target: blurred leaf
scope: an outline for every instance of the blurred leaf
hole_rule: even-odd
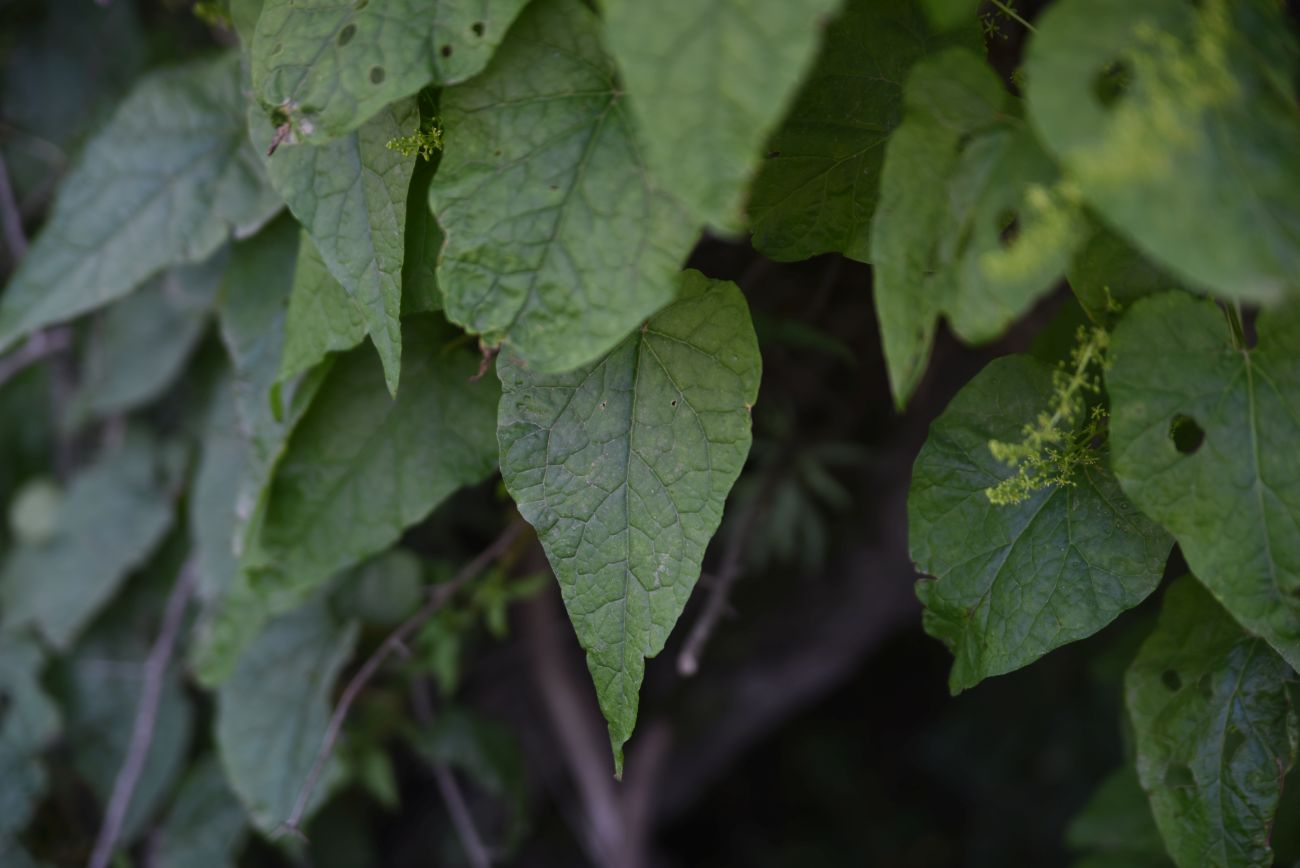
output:
[[[59,734],[61,723],[58,710],[40,685],[40,674],[45,665],[45,656],[35,640],[20,636],[0,634],[0,855],[8,857],[5,848],[29,820],[36,803],[45,790],[47,777],[39,756]]]
[[[240,658],[232,676],[217,690],[216,743],[228,781],[256,826],[264,835],[272,832],[289,818],[299,791],[305,781],[324,738],[336,678],[351,655],[358,631],[354,622],[342,623],[332,615],[319,595],[300,608],[271,622]],[[307,816],[322,804],[342,770],[334,756],[314,794]]]
[[[406,549],[394,548],[375,557],[358,566],[346,580],[340,583],[338,593],[341,609],[369,624],[393,627],[415,611],[423,600],[424,581],[423,566],[419,557]]]
[[[420,125],[415,99],[406,99],[385,108],[350,135],[318,147],[286,143],[265,160],[271,182],[312,239],[321,260],[355,304],[355,310],[346,309],[312,317],[292,316],[288,324],[296,330],[311,329],[315,334],[286,339],[286,352],[294,351],[285,367],[303,371],[310,363],[298,357],[297,344],[306,341],[312,347],[334,347],[355,334],[355,327],[344,325],[358,312],[383,363],[388,390],[396,394],[401,360],[400,318],[402,295],[401,279],[407,200],[415,160],[387,147],[387,143]],[[330,284],[321,284],[318,274],[308,273],[294,289],[319,296],[316,305],[340,303]],[[275,125],[250,108],[249,125],[258,150],[265,152],[275,136]]]
[[[1181,287],[1181,282],[1147,259],[1120,236],[1103,227],[1098,227],[1087,242],[1078,250],[1068,272],[1069,283],[1079,302],[1094,321],[1106,323],[1140,298]]]
[[[641,141],[647,161],[662,189],[682,203],[696,222],[728,230],[739,228],[744,195],[759,165],[764,142],[781,118],[799,83],[815,59],[824,19],[836,10],[840,0],[747,0],[662,0],[652,4],[639,0],[605,0],[602,6],[607,37],[639,127],[646,132]]]
[[[1265,639],[1294,667],[1300,664],[1300,500],[1294,495],[1300,480],[1295,444],[1300,443],[1300,303],[1261,313],[1256,323],[1258,342],[1253,348],[1236,348],[1223,312],[1212,302],[1176,292],[1141,299],[1128,310],[1113,334],[1106,384],[1111,400],[1110,438],[1113,445],[1113,468],[1126,494],[1147,514],[1164,525],[1178,541],[1189,568],[1244,627]]]
[[[160,827],[155,853],[154,868],[232,868],[245,836],[247,825],[243,809],[232,793],[214,756],[206,755],[192,765],[182,782],[173,804]]]
[[[916,64],[904,91],[906,117],[887,144],[879,205],[872,224],[872,261],[876,264],[874,293],[892,391],[899,408],[906,403],[926,369],[938,318],[943,315],[960,338],[976,344],[996,337],[1061,278],[1085,229],[1076,205],[1059,187],[1057,169],[1025,129],[1006,120],[1009,97],[982,57],[963,49],[952,49]]]
[[[581,0],[536,0],[523,12],[485,73],[442,94],[445,152],[430,187],[430,205],[446,234],[438,271],[447,317],[493,346],[504,342],[539,373],[569,370],[600,357],[675,295],[677,274],[698,233],[675,202],[658,190],[645,165],[612,59],[602,47],[601,22]]]
[[[878,196],[886,141],[903,117],[903,82],[913,64],[925,55],[953,45],[979,47],[973,8],[966,28],[954,34],[938,35],[927,25],[916,0],[851,0],[825,30],[821,51],[784,121],[767,143],[768,154],[752,186],[748,207],[756,248],[770,258],[791,262],[834,251],[860,261],[870,261],[870,227]]]
[[[132,410],[155,399],[177,379],[205,331],[227,258],[220,253],[203,264],[167,270],[133,294],[107,308],[93,328],[81,360],[79,384],[68,412],[75,426],[92,416],[105,416]]]
[[[299,136],[316,144],[355,129],[391,102],[411,95],[430,83],[451,84],[471,77],[485,66],[526,0],[389,0],[371,5],[344,0],[265,0],[252,42],[252,81],[258,98],[267,111],[284,110]]]
[[[735,285],[688,271],[681,276],[679,298],[600,360],[567,374],[541,375],[512,354],[502,354],[497,365],[503,386],[498,433],[502,475],[524,518],[537,530],[587,658],[620,771],[622,746],[634,729],[645,658],[658,655],[698,578],[705,548],[721,521],[723,504],[747,457],[751,440],[750,410],[757,397],[762,362],[744,298]]]
[[[37,546],[49,542],[58,532],[63,504],[63,491],[55,482],[45,477],[37,477],[30,480],[18,491],[9,507],[9,524],[16,542],[21,545]]]
[[[3,625],[7,629],[26,624],[35,625],[55,648],[66,649],[95,614],[114,596],[129,573],[144,563],[173,522],[171,495],[163,486],[157,444],[141,432],[133,430],[119,448],[102,454],[97,461],[74,478],[67,489],[56,534],[42,544],[17,546],[9,552],[0,571],[0,598],[3,602]]]
[[[955,694],[987,678],[1019,669],[1062,645],[1090,636],[1147,597],[1158,586],[1171,546],[1171,538],[1127,501],[1104,464],[1079,466],[1072,485],[1054,485],[1036,490],[1019,504],[992,504],[985,491],[1017,471],[993,457],[989,441],[1015,441],[1048,404],[1054,388],[1050,368],[1026,356],[1009,356],[993,361],[962,390],[934,424],[914,466],[908,508],[910,553],[919,570],[931,577],[918,581],[926,632],[943,641],[956,655],[948,684]]]
[[[1300,168],[1292,156],[1300,151],[1300,116],[1295,109],[1295,77],[1300,70],[1300,50],[1280,4],[1271,0],[1211,0],[1190,5],[1182,0],[1063,0],[1042,15],[1027,58],[1027,94],[1032,119],[1047,146],[1061,159],[1091,205],[1146,253],[1191,284],[1230,297],[1266,302],[1300,287]],[[1250,227],[1245,231],[1224,231],[1224,227]]]
[[[1126,678],[1126,701],[1137,736],[1138,773],[1150,799],[1156,822],[1175,861],[1181,866],[1273,866],[1269,839],[1284,777],[1295,761],[1300,723],[1284,682],[1296,679],[1293,670],[1264,643],[1244,632],[1198,583],[1188,576],[1169,588],[1155,632],[1145,641]]]
[[[404,327],[412,349],[407,355],[405,386],[394,400],[383,387],[383,373],[367,352],[355,352],[337,361],[293,434],[272,482],[260,542],[265,562],[258,565],[255,583],[307,589],[397,542],[403,530],[427,516],[438,503],[462,486],[484,480],[496,466],[497,449],[493,434],[500,391],[492,378],[470,381],[480,363],[475,354],[448,347],[457,334],[437,317],[410,318]]]
[[[1135,768],[1126,763],[1104,780],[1085,807],[1071,822],[1066,833],[1067,844],[1073,849],[1090,854],[1090,858],[1104,860],[1128,859],[1133,865],[1157,868],[1170,865],[1163,841],[1157,828],[1146,795],[1140,786]]]
[[[0,299],[0,351],[37,329],[66,320],[128,294],[164,266],[207,260],[233,232],[244,233],[264,223],[279,207],[244,131],[237,56],[232,53],[155,72],[141,80],[102,131],[90,141],[77,165],[64,180],[50,216]]]

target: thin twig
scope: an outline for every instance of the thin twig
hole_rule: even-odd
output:
[[[1028,31],[1032,33],[1037,33],[1037,29],[1014,9],[1002,0],[990,0],[991,4],[1000,10],[1006,15],[1020,24]]]
[[[88,862],[88,868],[107,868],[113,855],[136,788],[145,765],[153,739],[164,680],[189,601],[197,582],[197,561],[189,560],[181,569],[166,602],[160,630],[145,662],[143,683],[127,754],[115,780],[111,795],[93,852]]]
[[[703,609],[686,637],[677,659],[677,670],[682,677],[689,677],[696,674],[703,651],[722,616],[728,608],[731,589],[742,572],[744,553],[756,528],[758,520],[766,510],[767,503],[778,476],[776,471],[768,471],[758,490],[746,505],[734,533],[730,538]]]
[[[437,785],[447,808],[465,856],[472,868],[490,868],[492,861],[490,852],[477,830],[463,794],[454,774],[446,762],[435,760],[431,763]],[[422,679],[416,679],[411,686],[411,699],[417,722],[426,729],[432,726],[434,721],[433,702],[427,682]]]
[[[10,249],[15,263],[23,258],[27,249],[27,240],[23,230],[21,214],[10,182],[8,172],[2,157],[0,157],[0,224],[6,243]]]
[[[514,521],[496,540],[462,568],[452,579],[435,587],[425,605],[395,629],[362,665],[346,686],[328,723],[322,743],[307,778],[300,790],[289,817],[282,825],[280,831],[302,836],[301,825],[309,803],[335,747],[351,707],[361,692],[389,658],[406,646],[408,639],[443,607],[465,585],[483,572],[507,552],[523,529],[522,521]]]
[[[16,375],[32,365],[61,352],[72,344],[72,332],[66,328],[51,328],[32,334],[25,343],[11,354],[0,359],[0,387]]]

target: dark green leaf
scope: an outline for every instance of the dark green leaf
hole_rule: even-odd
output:
[[[51,744],[61,727],[59,711],[43,690],[39,679],[46,660],[41,649],[33,639],[11,635],[0,635],[0,695],[5,699],[0,714],[0,855],[4,855],[5,844],[26,825],[38,800],[46,788],[46,774],[38,755]]]
[[[516,357],[504,354],[497,365],[503,386],[498,433],[503,477],[523,516],[537,529],[588,661],[620,769],[622,748],[634,727],[645,658],[659,654],[697,579],[706,545],[720,523],[723,504],[744,463],[751,443],[749,410],[757,398],[761,361],[745,301],[734,284],[708,280],[697,272],[683,274],[679,298],[598,361],[565,375],[539,375]]]
[[[232,793],[215,758],[208,755],[194,765],[183,780],[174,802],[160,828],[155,855],[155,868],[229,868],[234,865],[247,826],[243,809]]]
[[[1295,760],[1300,728],[1284,682],[1295,677],[1289,666],[1263,641],[1247,634],[1190,576],[1170,587],[1156,631],[1147,639],[1126,676],[1126,700],[1136,735],[1139,775],[1171,855],[1182,868],[1272,867],[1269,838],[1284,776]]]
[[[485,74],[442,94],[445,152],[430,188],[431,206],[447,236],[437,274],[449,318],[494,345],[504,342],[537,371],[562,371],[587,363],[619,344],[629,331],[674,297],[676,274],[698,230],[658,188],[645,166],[613,63],[601,44],[600,22],[580,0],[537,0],[522,15]]]
[[[1177,539],[1190,568],[1242,625],[1269,642],[1293,667],[1300,664],[1300,463],[1296,459],[1300,433],[1300,304],[1259,314],[1257,347],[1237,350],[1224,315],[1214,304],[1179,292],[1138,300],[1115,330],[1106,380],[1112,408],[1113,468],[1124,490],[1142,510],[1165,526]]]
[[[1100,464],[1078,467],[1072,484],[1040,488],[1019,504],[993,505],[985,491],[1017,471],[994,458],[988,446],[991,440],[1014,441],[1048,406],[1053,390],[1051,368],[1025,356],[1013,356],[994,361],[962,390],[935,424],[915,464],[908,504],[910,548],[918,569],[932,577],[918,582],[926,632],[946,643],[956,656],[949,682],[954,694],[990,677],[1023,667],[1053,649],[1096,633],[1122,612],[1138,604],[1157,587],[1172,543],[1166,534],[1128,503],[1110,473]]]
[[[1135,767],[1127,763],[1103,781],[1086,806],[1071,822],[1066,831],[1066,840],[1071,848],[1090,853],[1096,860],[1129,858],[1136,865],[1164,868],[1170,865],[1163,840],[1156,826],[1147,797],[1141,787]]]

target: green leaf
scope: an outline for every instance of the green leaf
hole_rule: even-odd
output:
[[[393,400],[382,387],[382,372],[366,353],[353,353],[337,361],[293,435],[273,480],[260,541],[267,564],[256,580],[272,582],[278,587],[308,588],[382,550],[399,539],[403,530],[427,516],[436,505],[460,487],[486,478],[495,468],[496,451],[493,439],[499,390],[491,379],[470,382],[479,365],[478,354],[449,346],[458,334],[436,318],[422,316],[409,320],[405,329],[409,345],[403,391]]]
[[[1069,283],[1076,297],[1093,321],[1103,323],[1109,322],[1139,298],[1179,288],[1182,282],[1147,259],[1120,236],[1103,227],[1097,227],[1091,237],[1077,252],[1067,272]]]
[[[442,158],[439,150],[431,160],[418,159],[411,179],[405,231],[405,248],[402,272],[402,314],[437,312],[442,309],[442,294],[438,287],[436,269],[444,238],[442,230],[428,207],[428,189]],[[426,116],[422,109],[422,123]]]
[[[977,19],[980,4],[980,0],[921,0],[921,4],[927,15],[937,27],[944,28],[956,27],[963,22],[973,22]]]
[[[1134,865],[1144,865],[1162,868],[1169,865],[1164,843],[1157,828],[1147,797],[1142,789],[1134,766],[1127,763],[1103,781],[1084,808],[1070,823],[1066,831],[1066,843],[1073,849],[1090,853],[1099,860],[1131,859]]]
[[[92,627],[59,670],[57,682],[67,717],[67,740],[76,770],[85,778],[102,806],[107,805],[129,749],[146,673],[146,662],[156,635],[167,595],[180,570],[179,551],[169,546]],[[124,824],[121,841],[124,845],[137,837],[163,805],[183,771],[194,730],[194,710],[186,694],[178,661],[172,663],[164,674],[152,739]]]
[[[641,143],[656,180],[700,222],[731,230],[740,226],[744,194],[758,168],[764,142],[784,114],[787,104],[815,57],[824,21],[838,6],[840,0],[664,0],[653,4],[634,0],[604,0],[605,32],[644,135]]]
[[[227,258],[220,254],[202,265],[169,269],[126,298],[106,309],[94,326],[80,362],[80,380],[69,411],[76,425],[90,417],[122,413],[146,404],[159,396],[178,378],[205,331]]]
[[[767,156],[755,180],[748,205],[756,248],[771,259],[793,262],[833,251],[863,262],[870,261],[870,223],[877,204],[886,141],[903,116],[903,81],[912,65],[923,56],[954,44],[978,46],[973,24],[955,35],[933,35],[914,0],[851,0],[827,29],[821,53],[784,121],[768,142]]]
[[[5,700],[0,707],[0,855],[4,855],[4,844],[27,824],[37,801],[45,791],[47,779],[39,755],[58,735],[61,725],[58,710],[41,686],[40,677],[46,658],[35,639],[12,635],[0,635],[0,696]]]
[[[352,653],[357,634],[356,623],[342,624],[333,616],[320,597],[276,620],[247,648],[230,679],[218,689],[215,739],[227,779],[257,828],[268,834],[289,818],[300,788],[311,768],[324,737],[336,678]],[[311,802],[307,817],[321,805],[339,771],[338,758],[332,758]]]
[[[1300,52],[1280,6],[1268,0],[1217,0],[1193,5],[1179,0],[1064,0],[1040,17],[1027,61],[1028,98],[1032,119],[1047,145],[1060,158],[1092,206],[1148,254],[1192,285],[1235,298],[1269,301],[1300,285],[1300,169],[1293,157],[1300,149],[1300,117],[1295,110],[1294,79],[1300,67]],[[1224,227],[1246,227],[1250,230],[1224,232]]]
[[[55,649],[67,649],[95,614],[114,596],[129,573],[144,563],[173,522],[171,495],[166,491],[159,464],[157,444],[139,432],[130,432],[122,446],[107,452],[73,479],[65,494],[55,535],[43,543],[16,547],[9,552],[0,575],[0,598],[4,628],[33,624]]]
[[[303,231],[284,325],[284,344],[278,377],[282,381],[287,381],[313,368],[332,352],[341,352],[355,347],[365,339],[367,332],[365,311],[332,275],[308,233]]]
[[[206,415],[199,463],[190,489],[188,519],[197,567],[197,596],[206,603],[219,599],[233,582],[238,568],[236,549],[239,520],[236,512],[247,453],[246,440],[240,432],[233,381],[227,375],[214,386],[212,402]]]
[[[265,0],[252,43],[252,79],[256,96],[267,110],[281,110],[303,140],[321,142],[357,128],[391,102],[412,95],[431,82],[449,84],[465,80],[482,70],[526,0],[387,0],[371,3],[348,0]]]
[[[994,338],[1061,278],[1082,235],[1082,219],[1067,193],[1059,188],[1056,168],[1025,129],[1004,119],[1003,106],[1008,99],[994,73],[980,57],[963,49],[952,49],[916,64],[905,88],[906,116],[887,146],[879,205],[873,221],[871,248],[874,265],[874,294],[893,394],[901,409],[925,371],[938,318],[943,315],[961,339],[980,343]]]
[[[63,181],[51,214],[0,301],[0,352],[31,331],[71,318],[124,296],[165,266],[205,261],[233,233],[247,232],[265,222],[279,207],[245,133],[237,56],[232,53],[155,72],[139,82],[104,129],[88,143],[74,170]]]
[[[623,744],[633,732],[645,658],[659,654],[698,577],[706,545],[719,525],[726,496],[744,464],[751,443],[749,409],[757,399],[761,361],[745,301],[735,284],[711,281],[692,270],[681,277],[679,298],[601,359],[566,375],[542,375],[505,353],[497,365],[503,386],[498,433],[503,478],[522,515],[535,527],[554,571],[590,667],[620,770]]]
[[[1261,313],[1256,323],[1258,342],[1253,349],[1236,349],[1222,311],[1212,303],[1177,292],[1137,301],[1115,329],[1106,381],[1111,400],[1111,436],[1114,470],[1125,492],[1144,512],[1165,526],[1177,539],[1190,569],[1245,628],[1268,641],[1293,667],[1300,664],[1300,464],[1296,460],[1296,444],[1300,442],[1300,304]]]
[[[243,809],[232,793],[215,758],[207,755],[191,768],[183,781],[172,806],[160,828],[154,864],[159,868],[227,868],[234,865],[245,834],[246,821]]]
[[[1157,587],[1172,544],[1168,536],[1127,502],[1111,474],[1100,464],[1078,467],[1072,484],[1039,489],[1020,503],[1002,506],[991,503],[985,491],[1017,471],[992,457],[989,441],[1015,441],[1047,406],[1053,392],[1052,369],[1023,355],[994,360],[955,397],[933,428],[916,461],[908,503],[910,550],[919,570],[932,577],[918,582],[917,593],[925,607],[924,626],[929,634],[944,641],[956,655],[949,684],[955,694],[988,677],[1019,669],[1058,647],[1094,634],[1124,611],[1140,603]]]
[[[420,120],[414,99],[407,99],[389,106],[350,135],[321,146],[283,145],[266,161],[272,184],[314,241],[322,260],[362,313],[367,330],[383,362],[389,391],[396,394],[400,370],[401,348],[400,318],[402,297],[403,231],[414,160],[386,147],[389,141],[417,127]],[[249,124],[255,141],[263,151],[275,134],[270,122],[250,112]],[[316,325],[328,328],[317,340],[322,345],[337,341],[336,327],[355,312],[336,312],[327,320],[318,317]]]
[[[1294,764],[1300,728],[1284,682],[1296,678],[1288,665],[1263,641],[1249,635],[1189,576],[1169,588],[1156,630],[1143,645],[1126,678],[1126,701],[1136,737],[1138,772],[1171,856],[1182,867],[1273,866],[1269,839],[1285,773]]]
[[[630,330],[674,297],[677,270],[696,237],[696,229],[671,200],[659,192],[645,165],[612,61],[601,46],[600,22],[580,0],[537,0],[520,17],[489,68],[481,76],[442,93],[445,153],[430,188],[430,204],[447,236],[438,271],[448,318],[495,345],[504,342],[537,371],[562,371],[588,363],[618,344]]]

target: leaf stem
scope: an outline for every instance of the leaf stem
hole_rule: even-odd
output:
[[[301,787],[289,817],[282,825],[280,831],[303,837],[300,827],[313,794],[332,754],[351,708],[360,694],[391,655],[404,651],[408,639],[452,599],[458,591],[506,554],[525,526],[522,520],[514,520],[497,539],[468,563],[450,580],[435,587],[425,604],[392,632],[370,656],[347,684],[330,719],[320,748],[306,779]]]
[[[1231,331],[1234,350],[1243,351],[1248,349],[1240,306],[1240,302],[1233,302],[1223,304],[1223,309]]]
[[[1029,22],[1024,18],[1012,7],[1002,0],[988,0],[991,4],[1032,33],[1037,33],[1036,27]]]

